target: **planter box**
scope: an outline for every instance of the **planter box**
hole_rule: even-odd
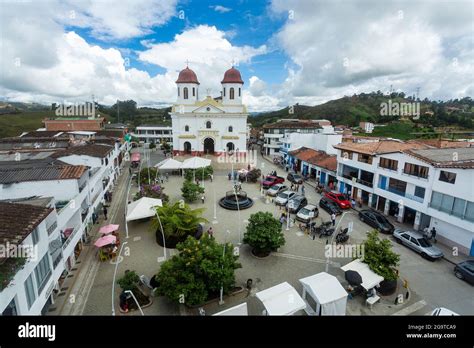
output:
[[[185,304],[186,307],[192,309],[196,309],[212,303],[216,302],[220,300],[220,296],[213,298],[201,304],[197,305],[189,305]],[[240,287],[236,287],[233,291],[228,294],[223,296],[224,299],[238,294],[244,291],[245,289],[244,287],[238,286]]]

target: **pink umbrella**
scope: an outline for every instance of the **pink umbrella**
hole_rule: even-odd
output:
[[[107,235],[105,236],[100,238],[96,241],[94,245],[98,247],[102,247],[107,245],[112,244],[116,242],[116,236],[112,235]]]
[[[111,224],[104,226],[100,228],[99,233],[104,234],[108,234],[118,230],[119,229],[119,225]]]

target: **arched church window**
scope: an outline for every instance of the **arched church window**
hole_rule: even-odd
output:
[[[193,87],[192,91],[193,89],[193,98],[195,95],[195,87]]]
[[[206,128],[209,129],[211,128],[211,121],[207,121],[206,124]]]
[[[188,99],[188,88],[186,87],[184,87],[183,92],[184,99]]]
[[[189,127],[187,124],[185,127],[185,132],[189,132]]]
[[[223,93],[224,98],[226,94],[226,89],[224,86]]]
[[[231,132],[229,133],[233,132],[233,127],[231,126],[228,127],[228,132]]]
[[[178,98],[180,95],[180,88],[178,86]]]
[[[234,88],[230,88],[230,93],[229,91],[230,97],[230,99],[234,99]]]
[[[239,88],[239,97],[241,97],[241,88]]]

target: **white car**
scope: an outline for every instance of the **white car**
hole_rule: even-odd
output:
[[[280,193],[285,191],[289,188],[286,185],[282,184],[277,184],[271,187],[267,190],[267,195],[272,196],[276,196]]]
[[[301,221],[306,223],[310,221],[313,217],[314,218],[318,217],[319,213],[319,212],[318,208],[314,205],[309,204],[300,209],[296,215],[296,220]]]
[[[277,205],[284,206],[287,204],[288,200],[292,198],[295,194],[296,196],[296,192],[290,191],[288,190],[278,194],[276,200],[275,198],[275,202]]]

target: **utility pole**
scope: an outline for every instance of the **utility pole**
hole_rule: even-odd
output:
[[[119,101],[117,98],[117,123],[120,123],[120,119],[119,106]]]

